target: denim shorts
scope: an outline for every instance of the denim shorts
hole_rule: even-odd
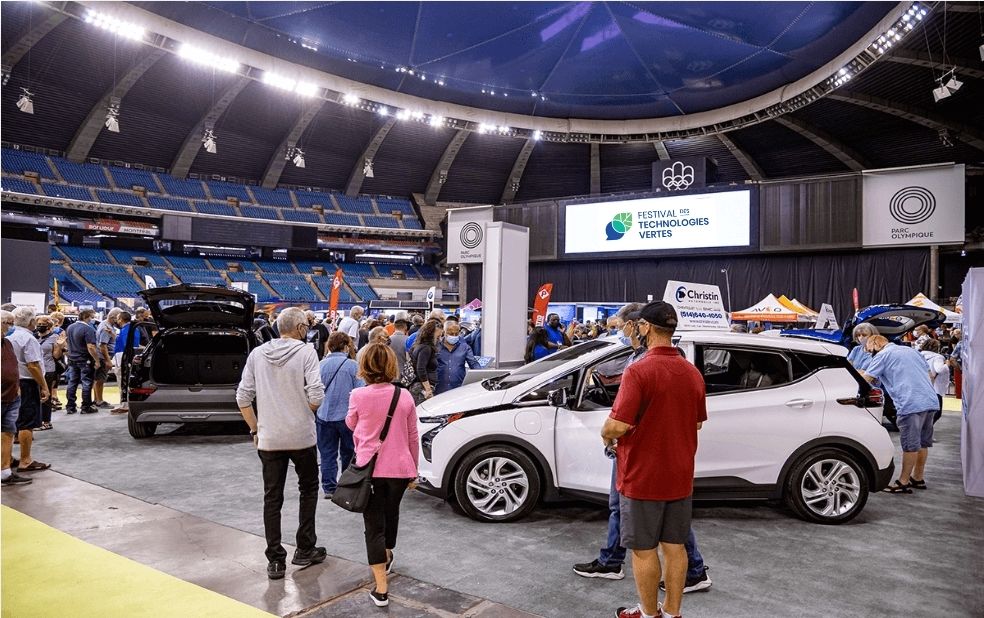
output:
[[[17,433],[17,422],[21,399],[19,396],[12,402],[2,404],[2,420],[1,427],[3,433]]]
[[[900,440],[903,452],[915,452],[923,448],[933,447],[933,420],[936,410],[897,416],[896,423],[900,432]]]

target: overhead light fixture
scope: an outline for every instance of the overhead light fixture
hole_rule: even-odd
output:
[[[295,167],[301,168],[305,168],[304,152],[300,148],[293,146],[288,148],[286,158],[293,163]]]
[[[357,105],[360,101],[359,97],[350,93],[343,94],[343,102],[348,105]]]
[[[384,106],[380,106],[376,111],[378,115],[383,116],[387,116],[389,115],[389,111],[388,107]]]
[[[944,128],[938,132],[938,136],[942,145],[945,147],[953,147],[954,145],[950,135],[949,130]]]
[[[238,72],[240,68],[240,64],[235,60],[231,58],[221,56],[189,44],[182,44],[178,52],[179,56],[194,63],[222,71],[232,73]]]
[[[532,135],[532,139],[535,141],[540,141],[542,138],[542,131],[538,130],[535,130]]]
[[[215,154],[217,151],[217,139],[212,129],[206,129],[203,137],[202,142],[203,146],[208,153]]]
[[[372,159],[366,158],[364,161],[364,174],[365,178],[374,178],[374,174],[373,165]]]
[[[410,119],[410,112],[404,109],[400,109],[396,114],[397,121],[398,120],[404,121]]]
[[[445,119],[441,116],[437,115],[432,115],[429,120],[429,124],[434,127],[438,127],[442,125]]]
[[[142,40],[146,33],[145,28],[129,22],[125,22],[116,18],[93,10],[88,10],[84,18],[85,22],[123,37],[133,40]]]
[[[955,77],[955,68],[944,74],[938,79],[938,87],[933,90],[934,101],[937,103],[957,92],[964,84]]]
[[[963,83],[956,78],[955,74],[952,71],[950,78],[945,85],[953,94],[962,87]]]
[[[32,114],[34,113],[33,100],[32,101],[33,93],[26,88],[21,88],[22,93],[18,99],[17,104],[18,109],[23,113]]]
[[[114,98],[111,102],[107,110],[107,114],[105,120],[105,126],[108,131],[115,133],[120,133],[119,121],[120,105],[120,99]]]
[[[303,96],[310,97],[317,95],[318,91],[318,85],[308,82],[298,82],[295,88],[296,93]]]
[[[494,131],[495,129],[494,125],[484,124],[486,123],[480,123],[478,127],[478,132],[481,134],[485,134]]]

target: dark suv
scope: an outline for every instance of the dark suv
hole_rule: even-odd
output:
[[[121,364],[128,369],[125,381],[129,404],[128,429],[133,438],[141,439],[153,436],[159,423],[242,421],[234,395],[248,355],[257,343],[251,329],[255,297],[243,291],[203,285],[177,285],[140,291],[155,320],[157,331],[143,350],[133,353],[131,337]]]

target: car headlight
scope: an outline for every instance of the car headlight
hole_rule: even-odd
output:
[[[437,423],[437,426],[426,432],[421,438],[421,448],[423,456],[428,462],[432,462],[432,443],[437,434],[449,424],[460,419],[466,415],[463,411],[458,413],[418,418],[420,423],[428,424]]]

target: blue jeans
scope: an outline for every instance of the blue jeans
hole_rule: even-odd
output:
[[[600,551],[598,560],[600,564],[607,566],[620,566],[625,562],[626,549],[620,545],[620,523],[621,519],[619,501],[619,494],[616,489],[616,465],[613,460],[613,466],[609,500],[609,521],[607,543]],[[705,568],[702,556],[697,548],[695,534],[692,527],[684,544],[688,559],[687,579],[695,579],[701,577]]]
[[[82,389],[82,406],[88,408],[92,406],[92,389],[94,378],[94,371],[93,360],[83,362],[70,362],[67,371],[68,375],[67,379],[66,398],[66,410],[77,411],[77,390],[81,382]]]
[[[346,426],[345,421],[321,421],[319,418],[316,422],[317,436],[317,446],[320,456],[320,466],[322,489],[327,494],[332,494],[337,486],[337,480],[339,469],[339,455],[341,460],[341,470],[347,468],[354,456],[353,432]]]

